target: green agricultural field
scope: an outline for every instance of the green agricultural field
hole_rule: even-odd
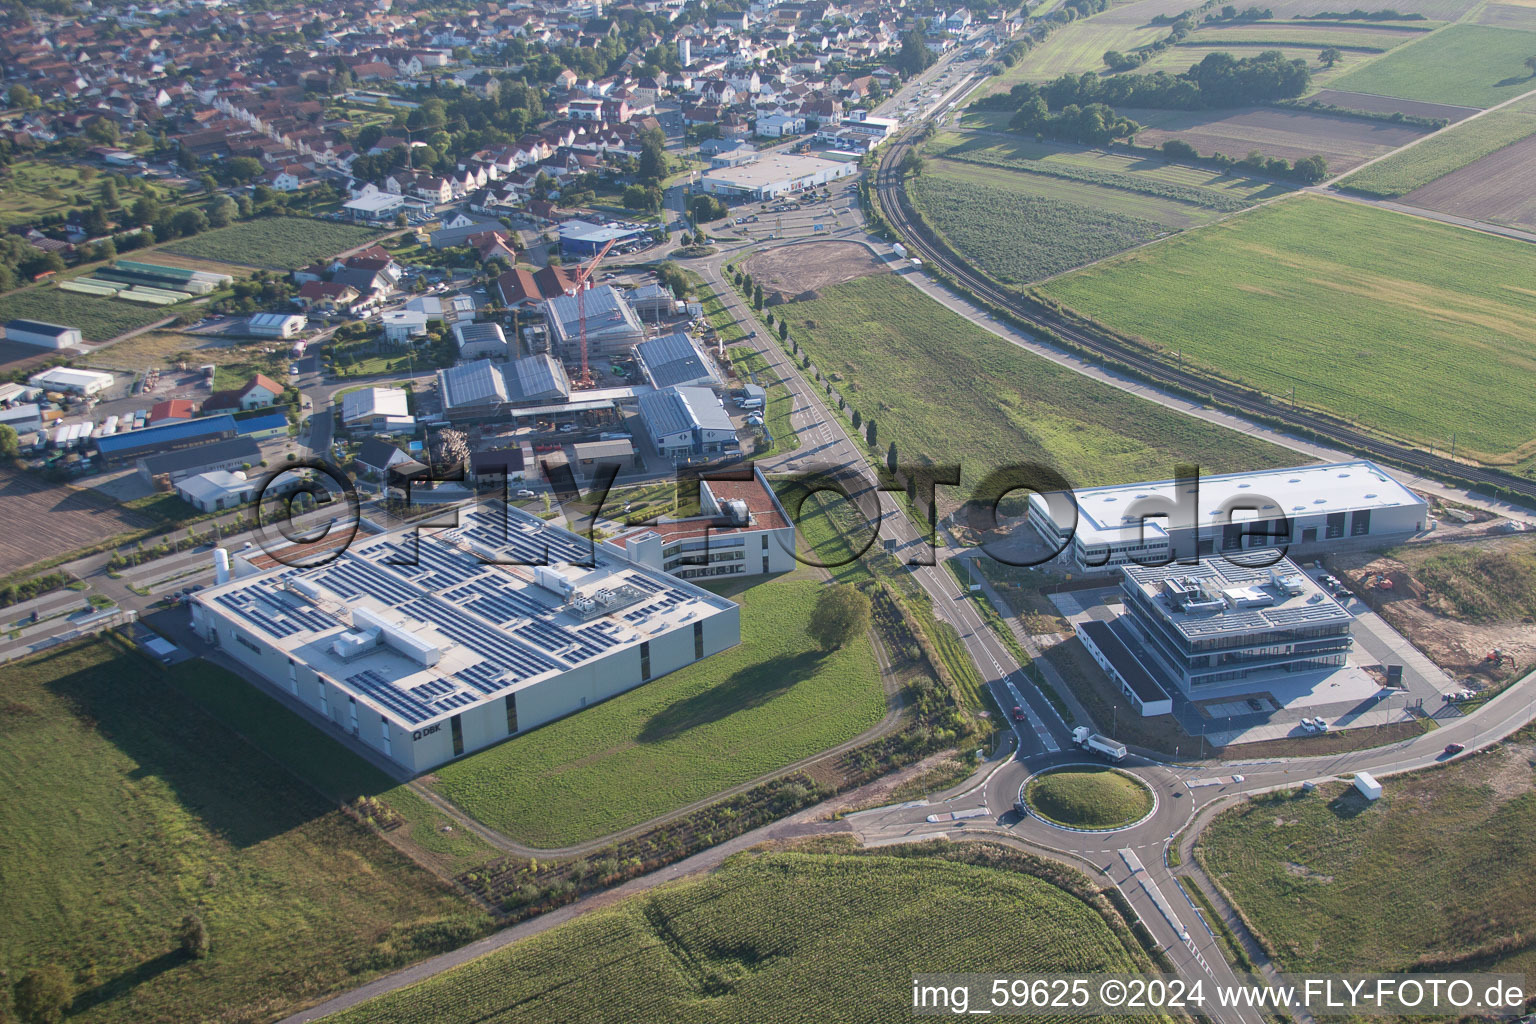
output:
[[[324,221],[303,217],[268,217],[245,222],[214,230],[166,245],[166,251],[194,258],[253,267],[291,270],[364,244],[381,234],[375,229]]]
[[[62,291],[49,283],[23,289],[0,297],[0,321],[16,318],[25,318],[77,327],[88,341],[101,342],[177,315],[185,306],[152,307],[106,297],[99,297]]]
[[[821,583],[800,572],[754,585],[735,597],[741,604],[742,644],[576,714],[436,770],[434,788],[478,819],[523,843],[552,848],[594,839],[647,820],[846,741],[882,720],[886,704],[879,670],[867,638],[824,657],[805,633]]]
[[[1057,29],[987,87],[987,92],[1007,92],[1013,85],[1023,81],[1046,82],[1068,73],[1096,72],[1107,73],[1102,54],[1110,50],[1128,52],[1168,35],[1168,27],[1109,20],[1101,14],[1076,21]]]
[[[1523,62],[1536,52],[1536,33],[1486,26],[1457,24],[1399,48],[1328,83],[1333,88],[1409,99],[1487,108],[1535,88],[1536,82]]]
[[[963,174],[951,174],[941,165],[917,177],[910,190],[927,223],[981,271],[1006,284],[1022,284],[1058,274],[1150,240],[1171,229],[1162,224],[1102,208],[1112,202],[1118,206],[1151,205],[1144,197],[1060,179],[1028,176],[1018,172],[960,165]],[[1098,207],[1060,197],[1064,194],[1099,200]],[[976,179],[989,177],[1006,185],[978,183]]]
[[[937,135],[928,147],[932,155],[945,161],[1018,171],[1074,181],[1168,201],[1122,211],[1158,220],[1164,214],[1177,218],[1200,214],[1187,208],[1192,205],[1222,212],[1234,212],[1259,199],[1286,193],[1288,187],[1235,174],[1168,162],[1157,157],[1079,148],[1028,139],[944,132]]]
[[[1199,851],[1208,870],[1274,950],[1280,970],[1334,972],[1459,971],[1536,972],[1536,947],[1530,939],[1530,923],[1536,911],[1536,843],[1536,792],[1531,787],[1532,735],[1529,729],[1515,741],[1444,767],[1385,779],[1383,798],[1371,805],[1343,783],[1328,784],[1308,797],[1288,793],[1256,798],[1217,818],[1201,837]]]
[[[1050,821],[1072,828],[1102,830],[1121,828],[1145,817],[1153,808],[1154,801],[1150,789],[1129,775],[1109,768],[1071,766],[1035,776],[1025,787],[1024,798],[1031,810]]]
[[[1206,473],[1295,464],[1294,453],[1168,410],[1031,354],[964,319],[892,275],[875,275],[827,288],[817,300],[779,306],[821,372],[840,376],[836,386],[862,413],[876,417],[881,445],[894,440],[903,458],[962,464],[962,498],[991,469],[1033,462],[1053,466],[1077,486],[1167,478],[1178,462],[1196,462]]]
[[[1522,284],[1536,279],[1536,251],[1527,244],[1367,206],[1315,197],[1299,197],[1264,207],[1050,282],[1041,289],[1049,296],[1171,355],[1281,397],[1295,388],[1295,400],[1413,440],[1444,445],[1455,430],[1460,453],[1483,459],[1503,459],[1531,440],[1536,397],[1525,384],[1536,365],[1536,293]]]
[[[1536,100],[1525,100],[1448,129],[1402,152],[1391,155],[1343,180],[1340,186],[1369,195],[1390,198],[1404,195],[1536,132]]]
[[[7,667],[0,720],[0,886],[7,924],[0,932],[0,961],[14,978],[27,968],[52,962],[76,978],[80,990],[70,1020],[85,1023],[208,1020],[271,1020],[313,1000],[434,952],[456,947],[486,932],[491,922],[387,844],[339,812],[228,728],[189,704],[171,682],[228,675],[196,661],[166,672],[110,638],[67,646]],[[201,915],[211,936],[211,956],[194,962],[180,953],[175,932],[189,911]]]
[[[1126,175],[1116,178],[1070,165],[1038,161],[1026,168],[1014,168],[964,160],[940,160],[930,160],[923,175],[936,174],[941,178],[1008,191],[1026,199],[1043,199],[1074,203],[1107,213],[1150,222],[1165,229],[1178,230],[1214,219],[1217,211],[1196,199],[1222,203],[1226,198],[1214,193],[1204,194]],[[1230,200],[1232,210],[1241,209],[1246,204]]]
[[[912,971],[966,971],[982,964],[999,973],[1134,972],[1150,968],[1096,909],[1052,883],[1019,871],[957,862],[963,852],[948,855],[771,853],[739,856],[708,877],[683,882],[635,897],[471,962],[462,968],[339,1014],[333,1024],[537,1024],[541,1022],[708,1022],[895,1021],[911,1016]]]

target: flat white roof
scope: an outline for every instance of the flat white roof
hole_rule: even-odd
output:
[[[343,398],[343,419],[348,421],[371,416],[405,417],[409,415],[406,392],[402,389],[374,387],[348,393]]]
[[[64,367],[55,367],[29,378],[29,383],[44,387],[53,384],[76,387],[84,387],[93,384],[110,385],[115,378],[109,373]]]
[[[846,170],[846,164],[810,156],[773,154],[756,161],[735,167],[713,169],[705,174],[704,180],[739,189],[754,189],[816,176],[822,173],[836,173]]]
[[[414,526],[356,541],[333,562],[309,570],[284,566],[202,590],[194,600],[271,647],[297,659],[364,704],[408,731],[558,676],[589,661],[735,609],[733,602],[666,574],[634,563],[599,544],[593,566],[590,542],[512,506],[489,502],[460,510],[457,529],[418,532]],[[490,560],[537,562],[547,558],[548,565],[496,564]]]
[[[404,200],[402,196],[382,192],[378,192],[352,199],[343,204],[344,208],[360,212],[378,212],[390,209],[402,204]]]
[[[1199,477],[1195,523],[1202,526],[1220,521],[1224,509],[1254,508],[1252,512],[1235,511],[1233,520],[1268,520],[1282,515],[1291,518],[1368,509],[1421,506],[1426,503],[1370,460],[1356,461]],[[1074,492],[1078,513],[1075,536],[1084,543],[1107,543],[1141,536],[1141,516],[1130,513],[1141,500],[1152,499],[1175,501],[1179,497],[1173,480],[1081,489]],[[1164,535],[1158,519],[1145,520],[1148,539]],[[1030,494],[1030,503],[1039,511],[1046,509],[1040,494]]]

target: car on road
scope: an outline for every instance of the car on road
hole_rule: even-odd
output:
[[[519,489],[516,493],[517,498],[531,498],[535,497],[535,492],[527,488],[523,489]]]
[[[1453,742],[1445,746],[1443,754],[1449,757],[1462,753],[1466,748],[1463,744]]]
[[[557,432],[564,433],[574,433],[577,429],[576,425],[567,423],[560,425]]]
[[[1015,721],[1023,721],[1026,717],[1024,712],[1021,706],[1015,705],[1012,710],[1012,714]]]

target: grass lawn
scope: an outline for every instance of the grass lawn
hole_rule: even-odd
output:
[[[1536,279],[1536,250],[1519,242],[1365,206],[1305,196],[1267,206],[1050,282],[1041,289],[1049,296],[1169,354],[1182,349],[1183,359],[1282,397],[1294,386],[1296,400],[1408,438],[1443,445],[1456,430],[1459,452],[1494,461],[1531,441],[1536,396],[1525,384],[1536,365],[1536,292],[1523,284]]]
[[[739,855],[713,874],[637,896],[467,964],[452,972],[338,1015],[333,1024],[534,1024],[538,1022],[889,1021],[910,1016],[912,971],[967,971],[982,963],[999,972],[1136,972],[1146,964],[1092,906],[1048,881],[1017,871],[965,863],[939,855],[890,856],[882,855],[784,852]]]
[[[50,284],[43,284],[11,293],[0,298],[0,322],[15,318],[32,319],[78,327],[87,341],[100,342],[176,315],[187,307],[183,304],[155,307],[116,299],[62,291]]]
[[[1308,797],[1286,793],[1256,798],[1217,818],[1202,836],[1199,850],[1206,866],[1276,953],[1278,969],[1296,971],[1536,971],[1536,949],[1530,938],[1536,868],[1536,795],[1531,786],[1531,764],[1536,755],[1528,729],[1518,741],[1443,767],[1383,780],[1384,797],[1370,805],[1343,782],[1327,785]]]
[[[0,881],[8,925],[0,934],[0,963],[12,972],[54,962],[78,978],[74,1022],[272,1019],[315,999],[422,956],[461,944],[485,932],[489,921],[379,838],[357,825],[223,725],[188,703],[172,683],[205,683],[221,674],[196,661],[166,672],[111,639],[74,644],[8,667],[0,710]],[[206,922],[213,944],[210,958],[191,962],[180,954],[174,934],[184,914],[196,911]]]
[[[1052,465],[1076,486],[1166,478],[1178,461],[1196,462],[1208,473],[1294,463],[1293,453],[1172,412],[1061,367],[1021,349],[958,316],[893,275],[873,275],[827,288],[817,300],[778,307],[821,371],[841,377],[836,386],[863,415],[876,417],[881,445],[894,440],[903,459],[962,464],[962,488],[974,487],[990,469],[1032,462]]]
[[[1147,787],[1129,775],[1110,768],[1077,766],[1063,768],[1035,776],[1025,787],[1024,798],[1030,808],[1045,819],[1070,827],[1094,830],[1114,829],[1136,822],[1150,812],[1153,806],[1153,795]]]
[[[1536,100],[1526,100],[1454,127],[1404,151],[1390,156],[1344,179],[1340,186],[1369,195],[1383,197],[1401,196],[1536,132]]]
[[[1419,39],[1328,83],[1332,88],[1418,100],[1487,108],[1536,87],[1536,80],[1522,62],[1536,52],[1536,33],[1487,26],[1458,24]]]
[[[759,583],[734,597],[742,606],[742,644],[574,715],[435,770],[434,788],[481,821],[523,843],[553,847],[583,842],[634,825],[841,743],[879,722],[887,706],[877,665],[867,638],[824,657],[805,634],[821,583],[797,573]]]
[[[170,253],[244,266],[292,270],[361,245],[381,235],[378,229],[348,225],[302,217],[267,217],[232,225],[168,244],[163,248]]]

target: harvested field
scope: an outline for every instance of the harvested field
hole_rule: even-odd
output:
[[[169,370],[176,361],[174,357],[181,353],[190,354],[190,365],[241,363],[257,361],[287,362],[288,345],[274,343],[273,339],[228,339],[222,336],[184,333],[173,331],[158,330],[146,332],[94,351],[83,362],[93,368],[133,373],[154,366]],[[260,352],[264,347],[279,354],[278,360],[270,360]]]
[[[1479,0],[1400,0],[1389,5],[1401,14],[1420,14],[1433,21],[1454,21],[1476,6]],[[1271,8],[1275,19],[1289,19],[1331,11],[1349,11],[1360,5],[1351,4],[1341,5],[1335,0],[1281,0],[1267,6]]]
[[[1344,108],[1379,113],[1389,113],[1400,112],[1406,115],[1433,118],[1444,118],[1452,122],[1461,120],[1477,112],[1480,108],[1380,96],[1374,94],[1327,89],[1305,97],[1307,100]]]
[[[0,538],[0,574],[7,574],[40,561],[90,545],[112,536],[152,525],[149,520],[135,513],[119,508],[89,492],[47,483],[7,467],[0,467],[0,515],[9,527]]]
[[[1466,24],[1452,26],[1418,40],[1333,81],[1337,88],[1397,97],[1487,108],[1526,92],[1536,85],[1522,62],[1536,50],[1536,34],[1505,28]]]
[[[1536,4],[1509,4],[1491,3],[1478,12],[1474,20],[1477,24],[1509,29],[1528,31],[1536,31]]]
[[[1406,195],[1403,201],[1417,207],[1507,226],[1536,230],[1536,134],[1503,148]]]
[[[787,300],[811,291],[822,289],[884,270],[884,264],[862,245],[850,242],[816,242],[775,247],[755,254],[741,268],[764,288],[765,293],[778,292]]]
[[[1388,26],[1369,26],[1356,23],[1342,24],[1330,21],[1311,21],[1271,22],[1243,22],[1205,26],[1190,35],[1183,45],[1269,46],[1292,45],[1364,50],[1379,53],[1415,39],[1422,33]]]
[[[1321,153],[1333,174],[1401,146],[1425,133],[1421,128],[1273,107],[1245,107],[1222,111],[1180,111],[1125,109],[1122,113],[1148,126],[1136,137],[1139,144],[1157,146],[1176,137],[1195,147],[1205,157],[1217,152],[1240,158],[1255,148],[1267,156],[1293,160]]]
[[[1349,176],[1341,185],[1351,190],[1378,197],[1394,198],[1417,190],[1520,141],[1536,132],[1536,100],[1526,99],[1454,126],[1400,152],[1395,153]]]

